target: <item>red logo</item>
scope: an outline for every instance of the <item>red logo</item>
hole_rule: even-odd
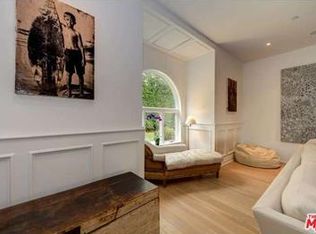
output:
[[[305,224],[305,230],[313,230],[316,234],[316,213],[310,213],[309,215],[308,213],[306,219]]]

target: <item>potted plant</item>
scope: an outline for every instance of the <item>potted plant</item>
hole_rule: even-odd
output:
[[[159,146],[160,142],[160,138],[158,133],[157,135],[157,132],[155,132],[154,141],[155,141],[155,145]]]
[[[160,140],[159,127],[160,123],[162,120],[161,116],[157,113],[149,113],[148,115],[147,113],[146,120],[147,120],[152,122],[153,123],[148,125],[151,125],[154,132],[154,139],[155,145],[159,146],[158,145],[160,144]]]

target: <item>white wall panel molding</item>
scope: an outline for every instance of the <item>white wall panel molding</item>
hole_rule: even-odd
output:
[[[83,145],[73,146],[61,148],[54,148],[44,149],[32,151],[28,152],[33,156],[44,156],[50,153],[55,152],[69,151],[76,150],[91,148],[90,149],[94,146],[91,144],[87,144],[89,145]]]
[[[226,131],[224,130],[220,130],[216,129],[215,138],[216,138],[215,143],[216,141],[215,146],[215,150],[220,153],[223,154],[225,154],[225,143]]]
[[[73,135],[73,134],[11,139],[0,141],[0,206],[1,208],[65,190],[119,173],[125,171],[133,171],[142,177],[144,173],[144,129],[135,129],[135,131],[111,131]],[[6,154],[6,152],[12,152],[12,154]]]
[[[24,135],[16,136],[8,136],[6,137],[0,136],[0,141],[12,140],[27,139],[40,138],[59,137],[75,136],[86,135],[106,134],[117,133],[139,132],[143,132],[144,130],[144,128],[136,128],[132,129],[125,129],[109,130],[89,131],[78,132],[62,133],[41,134],[35,135],[28,135],[22,136]]]
[[[201,124],[197,123],[199,124],[195,124],[188,128],[189,139],[189,144],[190,148],[199,148],[206,149],[211,151],[215,149],[215,143],[214,139],[215,139],[214,133],[215,133],[213,124]]]
[[[5,205],[10,203],[11,202],[12,188],[12,159],[14,155],[13,153],[9,154],[4,154],[0,155],[0,179],[1,177],[0,184],[0,188],[1,186],[0,193],[0,208],[5,207]]]
[[[137,139],[133,139],[129,140],[115,141],[109,142],[105,142],[101,144],[104,146],[116,145],[121,144],[133,143],[137,143],[140,141]]]
[[[212,124],[202,124],[199,123],[195,124],[190,127],[189,128],[190,132],[191,130],[194,131],[212,131],[214,129],[214,125]]]
[[[38,197],[57,192],[73,187],[81,185],[92,181],[93,175],[93,153],[93,144],[88,144],[86,145],[81,145],[58,148],[51,148],[32,151],[29,152],[30,158],[29,181],[30,195],[29,193],[30,198]]]
[[[232,161],[233,161],[233,157],[234,149],[235,145],[238,143],[239,139],[240,132],[241,130],[242,124],[243,123],[235,121],[237,122],[228,122],[216,123],[215,125],[216,151],[217,151],[224,155],[224,159],[223,164],[224,165]]]
[[[242,124],[242,122],[241,122],[235,121],[237,122],[221,122],[215,123],[216,128],[217,127],[224,126],[237,126],[235,125],[241,126]]]
[[[143,158],[139,158],[140,154],[139,150],[144,148],[141,144],[139,139],[128,139],[130,140],[111,141],[102,143],[102,164],[103,176],[107,177],[115,175],[126,172],[131,171],[138,174],[143,171],[144,164],[143,163]],[[141,145],[142,147],[138,147]]]
[[[224,158],[222,164],[222,166],[224,166],[234,161],[234,154],[235,153],[231,152],[222,156],[224,156]]]

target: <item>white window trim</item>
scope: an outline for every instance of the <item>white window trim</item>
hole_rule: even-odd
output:
[[[147,107],[143,107],[142,116],[142,122],[143,128],[145,125],[145,112],[154,112],[159,113],[161,117],[162,115],[162,120],[159,124],[159,130],[160,136],[159,136],[161,140],[160,144],[163,145],[177,143],[181,142],[181,102],[179,93],[175,85],[168,75],[160,71],[152,69],[148,69],[150,70],[146,70],[142,73],[144,78],[144,74],[148,72],[152,72],[157,74],[163,78],[168,84],[172,91],[175,103],[175,108],[167,108]],[[168,141],[164,142],[164,133],[163,129],[164,123],[164,119],[163,117],[165,113],[173,113],[176,115],[175,126],[175,141],[170,142]]]

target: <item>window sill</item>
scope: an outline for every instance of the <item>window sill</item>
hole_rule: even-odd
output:
[[[164,144],[159,144],[158,146],[156,145],[154,141],[146,141],[145,139],[145,142],[149,142],[151,144],[156,146],[156,147],[163,146],[167,146],[180,145],[184,145],[184,143],[180,141],[168,142],[169,141],[162,143]]]
[[[170,146],[174,145],[185,144],[183,142],[179,141],[175,141],[171,142],[165,142],[164,144],[158,145],[161,146]]]

